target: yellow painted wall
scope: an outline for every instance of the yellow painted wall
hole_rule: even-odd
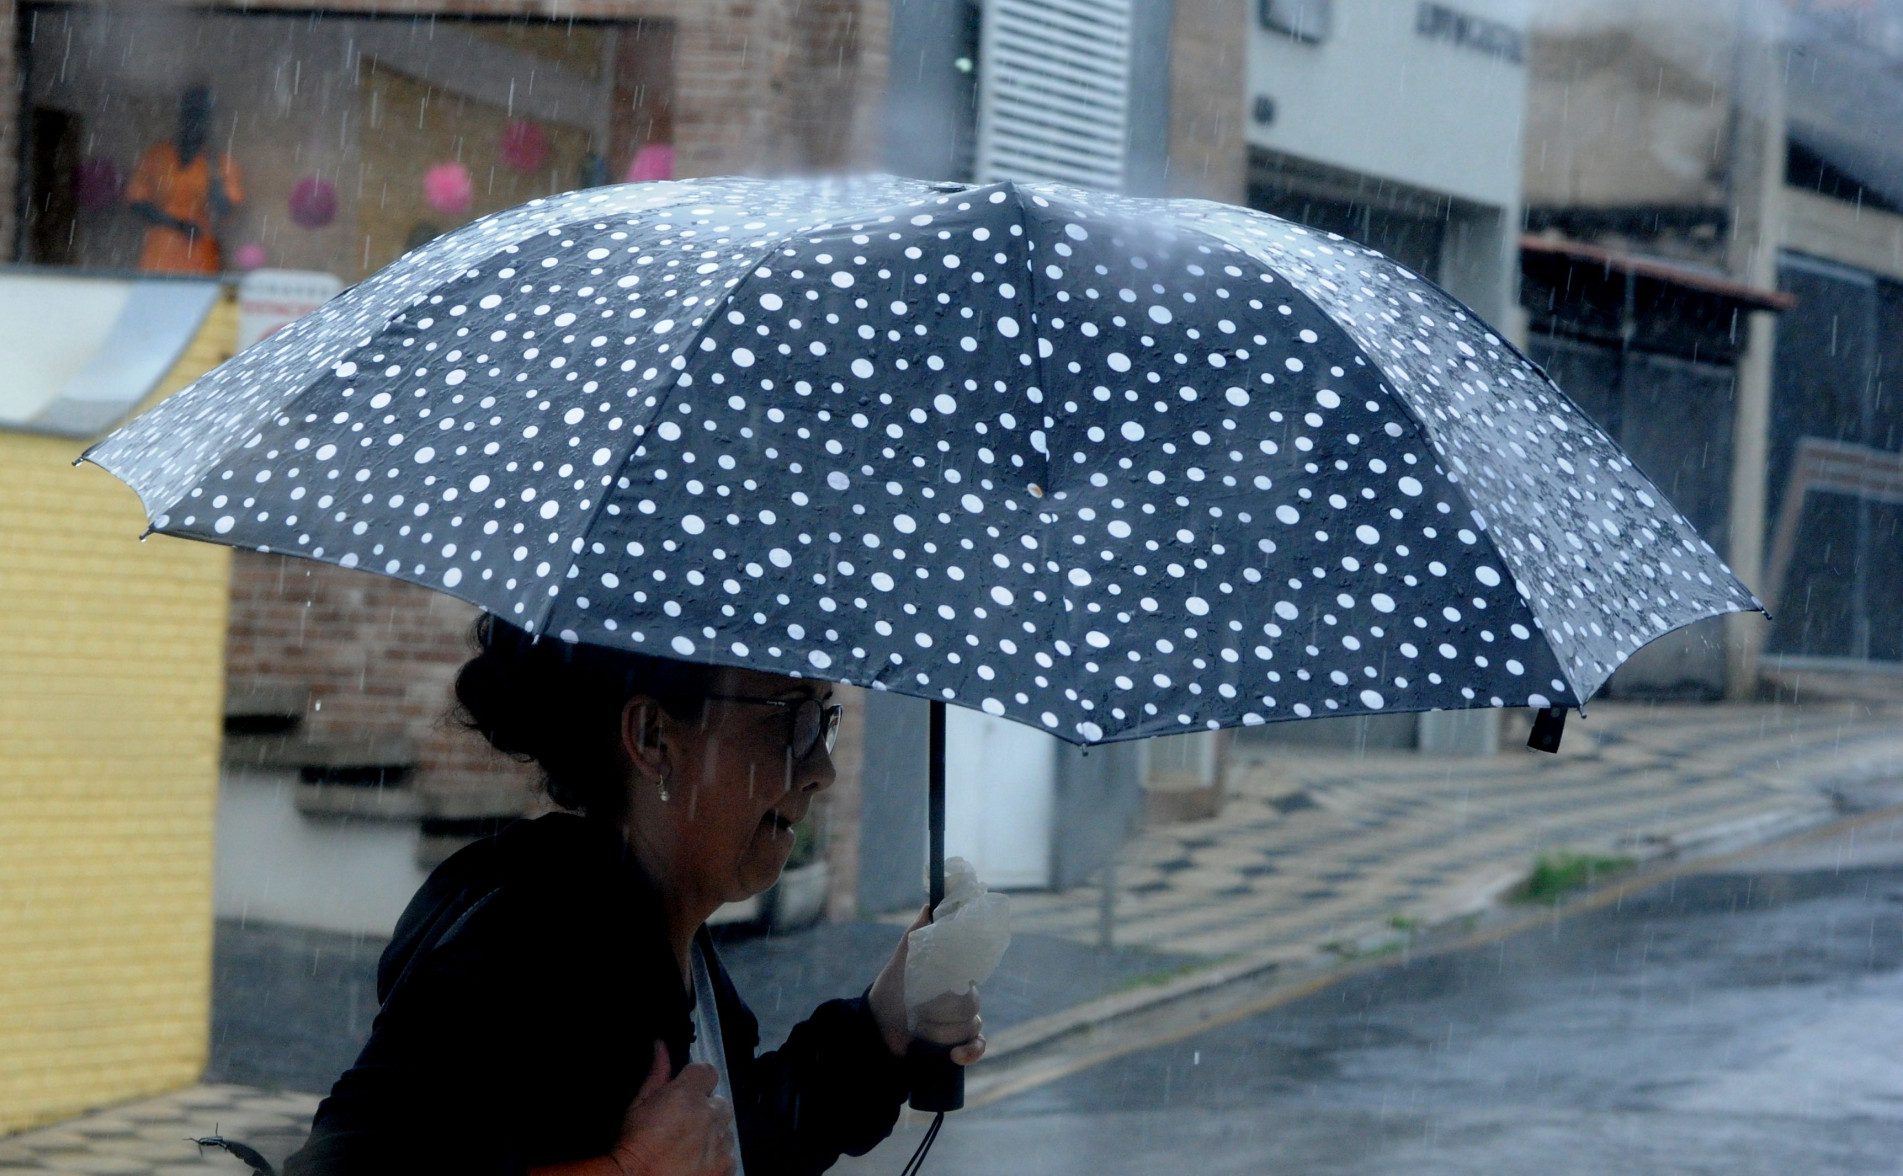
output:
[[[133,491],[99,467],[70,465],[87,441],[0,431],[0,1134],[48,1122],[85,1109],[174,1089],[198,1080],[208,1056],[213,921],[214,820],[221,734],[229,549],[160,536],[137,540],[147,520]],[[185,355],[143,409],[229,356],[236,331],[235,302],[220,300]]]

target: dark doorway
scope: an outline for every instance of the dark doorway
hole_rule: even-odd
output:
[[[1430,280],[1438,280],[1446,217],[1392,210],[1380,203],[1320,196],[1291,187],[1258,182],[1250,184],[1248,198],[1250,207],[1327,232],[1335,233],[1378,251]]]
[[[21,186],[25,195],[24,260],[34,264],[65,265],[73,263],[77,216],[76,187],[84,140],[82,118],[70,112],[38,105],[32,109],[29,124],[29,152],[30,182]]]

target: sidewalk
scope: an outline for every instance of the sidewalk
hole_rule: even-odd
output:
[[[1589,720],[1572,719],[1558,757],[1506,745],[1499,756],[1477,760],[1429,759],[1403,753],[1329,754],[1239,738],[1225,808],[1218,818],[1149,831],[1127,846],[1117,872],[1114,952],[1098,951],[1099,888],[1014,896],[1015,945],[986,993],[994,1047],[1000,1055],[1282,962],[1306,972],[1342,964],[1488,907],[1524,876],[1539,853],[1557,850],[1646,858],[1722,852],[1823,822],[1853,807],[1902,799],[1903,704],[1863,701],[1790,705],[1593,706]],[[219,1132],[255,1145],[276,1162],[302,1139],[317,1095],[281,1095],[246,1085],[213,1083],[0,1140],[0,1172],[244,1172],[236,1159],[208,1152],[202,1160],[182,1137]],[[851,923],[779,939],[738,942],[722,950],[771,1041],[819,998],[861,988],[890,950],[894,926]]]
[[[1560,850],[1648,858],[1664,853],[1761,841],[1839,812],[1838,786],[1886,778],[1903,780],[1903,707],[1840,703],[1799,707],[1770,705],[1593,706],[1589,720],[1573,719],[1556,757],[1508,743],[1496,757],[1427,759],[1410,753],[1324,754],[1239,738],[1225,807],[1218,818],[1150,831],[1126,848],[1117,871],[1114,942],[1173,953],[1220,958],[1279,944],[1295,951],[1359,942],[1371,934],[1437,923],[1478,908],[1523,877],[1540,853]],[[1088,888],[1013,898],[1014,926],[1095,943],[1101,892]]]

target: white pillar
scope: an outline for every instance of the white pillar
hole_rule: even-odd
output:
[[[1514,345],[1524,347],[1526,317],[1518,307],[1519,230],[1522,216],[1518,201],[1506,207],[1459,206],[1449,219],[1441,257],[1441,285],[1474,310]],[[1430,754],[1486,756],[1499,751],[1502,712],[1494,709],[1427,712],[1417,716],[1416,738],[1419,751]]]
[[[1733,192],[1728,260],[1732,272],[1750,284],[1767,289],[1776,288],[1782,233],[1781,208],[1788,134],[1783,73],[1783,33],[1779,10],[1747,0],[1738,0],[1734,134],[1731,145]],[[1767,491],[1766,480],[1770,425],[1776,319],[1771,311],[1750,314],[1745,344],[1737,363],[1727,559],[1734,572],[1754,591],[1762,594]],[[1726,695],[1735,700],[1755,695],[1766,624],[1757,613],[1730,616],[1726,623]]]

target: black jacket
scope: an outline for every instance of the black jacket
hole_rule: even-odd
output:
[[[685,1065],[693,1032],[691,1001],[666,940],[657,895],[616,831],[573,814],[557,813],[518,822],[459,851],[435,870],[400,918],[377,971],[380,1010],[361,1054],[318,1107],[310,1140],[286,1163],[285,1176],[345,1176],[453,1172],[461,1176],[516,1176],[537,1165],[606,1154],[652,1062],[654,1041],[665,1040],[675,1072]],[[793,1030],[783,1048],[755,1057],[759,1027],[702,935],[709,956],[747,1176],[820,1173],[843,1153],[864,1154],[890,1133],[907,1092],[903,1066],[888,1052],[863,997],[827,1002]]]

